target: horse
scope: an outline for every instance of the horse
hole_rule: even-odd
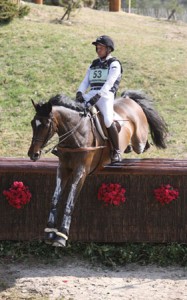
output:
[[[82,104],[78,104],[73,100],[62,94],[52,97],[46,102],[33,103],[36,113],[31,123],[33,135],[30,147],[28,151],[28,155],[32,161],[37,161],[53,136],[56,132],[58,136],[58,142],[49,150],[58,156],[59,163],[57,168],[56,179],[56,185],[52,199],[50,210],[44,237],[45,242],[54,246],[65,247],[68,239],[73,211],[79,194],[88,175],[93,173],[102,168],[105,164],[110,163],[110,158],[111,144],[107,137],[107,131],[105,130],[102,116],[98,112],[98,117],[102,125],[104,135],[98,131],[95,125],[94,119],[97,115],[85,110]],[[114,101],[114,116],[119,128],[119,143],[121,152],[127,152],[129,145],[135,153],[139,154],[145,152],[149,147],[148,137],[149,131],[153,143],[157,148],[166,149],[167,125],[164,120],[153,107],[151,100],[146,94],[140,91],[129,90],[124,93]],[[57,205],[62,198],[65,205],[63,217],[60,228],[61,229],[57,229]],[[68,195],[64,200],[64,194]],[[65,192],[66,188],[70,190]]]

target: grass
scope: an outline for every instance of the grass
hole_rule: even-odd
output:
[[[63,16],[63,9],[59,7],[44,6],[29,4],[31,8],[30,15],[21,20],[17,19],[8,25],[0,27],[0,125],[0,156],[26,157],[32,135],[30,121],[35,113],[30,100],[40,101],[62,92],[73,98],[89,64],[95,57],[95,50],[90,43],[99,35],[104,33],[112,36],[115,41],[116,47],[115,55],[121,60],[124,70],[123,78],[120,87],[119,94],[126,89],[143,89],[155,99],[155,107],[168,123],[169,130],[168,141],[168,147],[165,151],[158,150],[154,147],[146,153],[138,156],[134,154],[126,155],[126,157],[142,158],[147,157],[154,158],[158,157],[187,159],[187,123],[186,119],[187,105],[186,97],[187,91],[186,79],[187,59],[187,25],[183,23],[174,23],[122,12],[116,13],[99,11],[83,8],[72,17],[71,22],[58,23],[54,20]],[[34,243],[6,242],[0,242],[0,259],[6,261],[10,259],[46,258],[51,260],[60,258],[64,255],[73,255],[79,253],[93,262],[98,261],[111,266],[133,262],[137,262],[142,264],[155,263],[162,265],[178,263],[187,266],[187,249],[185,245],[167,245],[125,244],[117,247],[113,245],[82,244],[70,245],[65,249],[52,249],[41,242]],[[5,286],[6,282],[0,281],[0,288]]]
[[[34,114],[30,99],[37,101],[43,99],[47,100],[52,96],[62,92],[73,98],[89,64],[95,57],[95,50],[91,43],[97,36],[103,33],[112,36],[115,41],[116,47],[115,55],[121,60],[124,70],[123,79],[120,86],[119,94],[126,89],[143,89],[155,99],[155,107],[168,123],[169,130],[168,141],[168,148],[164,151],[158,150],[154,147],[146,153],[138,156],[134,154],[126,155],[127,157],[159,157],[187,159],[187,123],[186,119],[187,103],[186,98],[187,88],[186,84],[187,54],[187,25],[183,23],[172,23],[165,21],[137,15],[130,15],[123,12],[116,13],[92,10],[87,8],[82,9],[73,15],[71,21],[60,24],[56,23],[54,19],[62,17],[63,9],[59,7],[43,6],[30,3],[31,9],[30,15],[23,19],[17,19],[8,25],[0,27],[0,41],[1,45],[0,56],[0,144],[0,156],[26,157],[32,135],[30,122]]]
[[[187,266],[187,245],[173,243],[169,244],[133,243],[116,244],[82,243],[79,242],[75,243],[69,243],[66,248],[60,248],[50,247],[41,241],[33,242],[20,242],[0,241],[0,263],[26,262],[28,263],[33,261],[48,264],[54,263],[66,256],[82,258],[87,260],[94,264],[100,263],[106,266],[113,267],[125,265],[129,263],[136,263],[143,265],[154,264],[160,266],[167,266],[172,265]]]

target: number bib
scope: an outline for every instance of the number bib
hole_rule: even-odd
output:
[[[104,84],[106,82],[108,75],[108,68],[104,69],[99,68],[97,69],[92,69],[90,70],[89,79],[91,86],[93,86],[95,84]]]

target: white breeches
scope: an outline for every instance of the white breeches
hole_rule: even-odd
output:
[[[108,129],[110,127],[113,122],[114,114],[113,108],[114,102],[114,94],[111,92],[109,92],[107,96],[108,97],[101,97],[97,103],[98,104],[96,104],[99,110],[103,116],[105,125]],[[88,93],[83,95],[84,98],[87,103],[90,99],[92,97],[98,93],[98,91],[96,90],[90,90]]]

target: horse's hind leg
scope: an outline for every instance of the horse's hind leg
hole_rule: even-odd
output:
[[[140,130],[140,129],[135,131],[132,137],[131,141],[133,150],[138,154],[140,154],[144,152],[145,150],[149,148],[148,137],[148,130],[144,128],[144,130],[143,131],[143,127],[141,131]]]
[[[75,173],[74,171],[73,178],[71,184],[71,188],[68,197],[64,213],[63,220],[61,226],[60,231],[56,233],[56,237],[53,246],[59,246],[61,247],[66,246],[66,242],[68,238],[72,215],[75,205],[77,199],[81,189],[84,183],[87,173],[85,169],[85,166],[79,166],[79,167]]]
[[[69,177],[69,175],[68,170],[64,169],[63,168],[63,172],[62,172],[60,164],[59,165],[57,169],[56,180],[56,185],[54,193],[52,199],[51,203],[51,207],[47,224],[47,226],[44,231],[45,233],[45,242],[48,244],[52,244],[56,236],[56,232],[58,232],[57,227],[56,229],[57,217],[57,206],[61,197],[61,196],[66,184]]]
[[[124,153],[128,153],[132,151],[130,148],[131,148],[130,141],[131,143],[131,129],[126,126],[122,127],[120,132],[119,134],[119,138],[120,150],[124,152]]]
[[[132,152],[133,150],[132,146],[131,145],[130,143],[126,148],[124,152],[125,153],[127,154]]]
[[[146,152],[151,146],[151,145],[148,141],[147,139],[147,141],[143,152]]]
[[[135,142],[134,144],[132,140],[132,145],[133,151],[137,153],[138,154],[139,154],[143,153],[146,146],[146,142],[138,142],[136,140],[136,144]]]

